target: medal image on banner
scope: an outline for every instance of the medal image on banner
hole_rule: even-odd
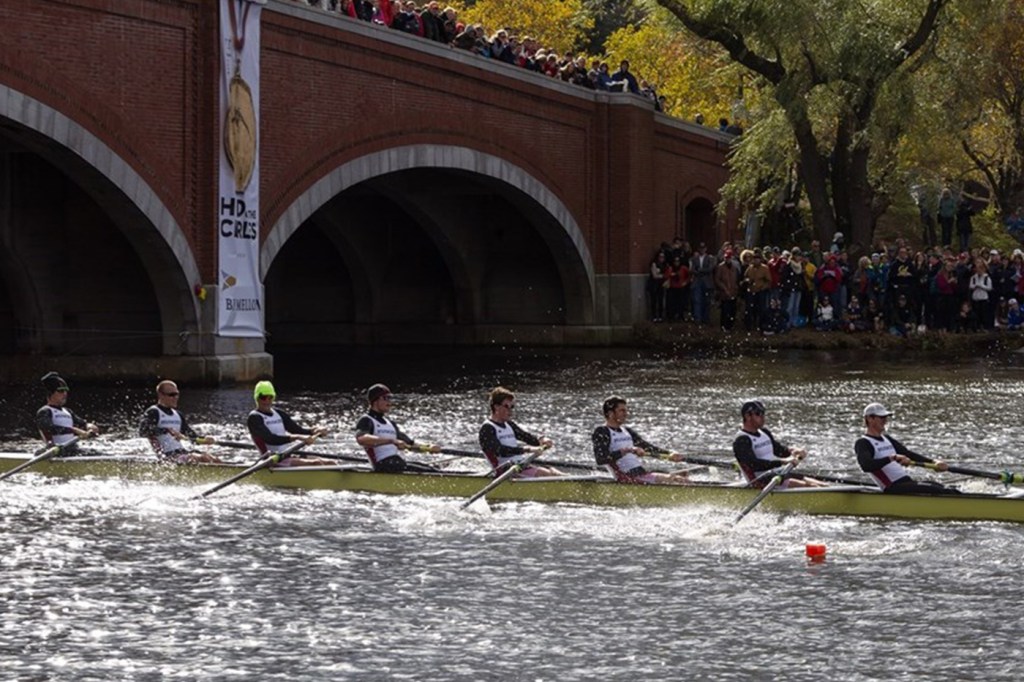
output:
[[[220,98],[221,144],[217,227],[218,231],[218,280],[220,295],[218,299],[217,332],[221,337],[264,337],[263,292],[259,264],[259,204],[259,120],[260,78],[259,67],[261,2],[252,0],[220,0],[222,57]]]
[[[241,193],[245,191],[251,182],[256,163],[257,141],[257,121],[251,89],[244,79],[237,72],[231,79],[228,91],[227,111],[224,126],[224,149],[227,161],[233,172],[236,192]]]

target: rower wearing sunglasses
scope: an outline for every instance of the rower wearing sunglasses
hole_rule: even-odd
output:
[[[300,425],[286,412],[275,407],[276,391],[272,383],[265,380],[255,384],[253,396],[257,407],[249,413],[246,424],[251,437],[260,452],[261,458],[270,454],[283,453],[293,442],[301,441],[308,445],[313,444],[317,438],[327,433],[324,427],[307,428]],[[330,459],[314,456],[292,455],[279,462],[275,466],[330,466],[338,463]]]
[[[156,453],[159,460],[176,464],[209,463],[220,463],[219,459],[207,453],[191,452],[185,448],[183,441],[188,440],[196,444],[205,445],[213,444],[214,438],[199,436],[187,422],[185,418],[177,409],[180,393],[175,381],[165,380],[158,383],[156,387],[157,402],[144,412],[139,423],[139,435],[148,439]]]
[[[502,474],[510,467],[524,460],[528,453],[537,453],[551,447],[553,443],[548,437],[538,437],[528,432],[511,419],[515,406],[515,394],[501,386],[492,389],[489,398],[491,417],[482,424],[479,433],[480,447],[490,463],[496,476]],[[549,467],[529,464],[518,473],[519,477],[525,478],[564,475],[562,471]]]
[[[762,488],[771,480],[771,476],[766,473],[784,466],[793,461],[799,462],[806,457],[806,451],[800,448],[791,448],[777,441],[771,432],[764,427],[766,410],[762,402],[758,400],[745,402],[741,408],[742,426],[733,443],[733,451],[744,477],[755,487]],[[821,481],[801,475],[791,475],[778,487],[783,488],[822,487],[828,485]]]
[[[37,411],[35,422],[43,440],[50,446],[56,445],[64,446],[77,437],[84,439],[97,435],[99,431],[97,426],[72,413],[65,405],[69,394],[69,387],[66,381],[55,372],[49,372],[41,378],[47,397],[47,403]],[[61,456],[69,456],[89,454],[73,443],[60,452]]]
[[[393,394],[386,385],[377,383],[370,387],[367,392],[368,412],[359,419],[356,428],[356,440],[365,450],[374,471],[388,473],[399,473],[405,471],[438,472],[438,468],[425,463],[407,461],[400,452],[416,446],[415,441],[401,430],[387,415],[392,406]],[[439,445],[422,446],[421,451],[436,453],[440,450]]]
[[[948,463],[915,453],[891,436],[885,433],[888,419],[894,414],[880,403],[871,403],[866,406],[863,412],[866,433],[855,442],[854,449],[861,469],[869,474],[884,492],[893,493],[938,494],[959,494],[960,490],[946,487],[938,483],[929,481],[917,481],[910,476],[906,467],[914,462],[934,464],[937,471],[948,471]]]

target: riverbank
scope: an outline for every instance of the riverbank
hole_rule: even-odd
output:
[[[727,333],[716,326],[705,326],[687,322],[673,323],[654,323],[646,322],[635,325],[635,341],[638,346],[663,350],[708,350],[728,352],[747,352],[774,349],[809,350],[882,350],[896,352],[925,352],[951,356],[974,357],[1011,352],[1024,352],[1024,333],[1000,331],[985,333],[956,334],[934,331],[913,334],[905,338],[885,333],[867,333],[821,332],[811,329],[795,329],[783,334],[765,335],[759,332],[748,332],[738,327]]]

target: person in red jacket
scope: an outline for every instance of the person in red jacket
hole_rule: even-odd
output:
[[[819,297],[824,296],[828,298],[834,310],[840,310],[840,298],[839,294],[843,281],[843,276],[842,271],[837,262],[837,258],[835,254],[829,254],[824,264],[815,272],[815,277],[818,287],[820,293]]]

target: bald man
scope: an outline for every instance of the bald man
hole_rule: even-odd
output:
[[[220,463],[219,459],[207,453],[192,452],[186,449],[182,441],[188,440],[196,444],[208,445],[214,442],[213,438],[199,436],[191,427],[177,409],[180,393],[175,381],[165,380],[158,383],[155,390],[157,401],[144,412],[139,422],[139,434],[149,440],[160,461],[177,464]]]

